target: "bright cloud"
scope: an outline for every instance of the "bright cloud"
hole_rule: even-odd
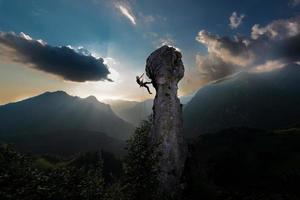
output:
[[[263,64],[256,66],[253,71],[256,72],[267,72],[284,67],[285,64],[281,61],[279,60],[270,60]]]
[[[264,26],[255,25],[252,27],[251,38],[235,37],[221,37],[204,30],[200,31],[195,39],[207,48],[208,54],[196,56],[196,62],[198,71],[202,80],[207,82],[223,78],[233,74],[244,70],[248,70],[258,72],[270,71],[277,69],[294,62],[299,61],[300,53],[300,16],[292,18],[276,20]]]
[[[119,4],[116,4],[117,9],[118,8],[122,15],[123,15],[134,25],[136,25],[136,18],[132,12],[130,7],[128,6],[123,5]]]
[[[169,46],[174,46],[175,44],[175,43],[174,39],[170,36],[165,36],[167,37],[163,37],[159,39],[159,46],[158,47],[166,45]]]
[[[237,28],[242,24],[243,20],[245,17],[245,15],[244,14],[238,15],[237,12],[233,12],[231,16],[229,17],[229,21],[230,21],[229,25],[232,29],[236,29]]]
[[[255,24],[252,28],[252,30],[251,35],[252,39],[257,39],[260,37],[264,36],[269,38],[273,40],[278,40],[290,37],[296,36],[300,31],[300,16],[298,16],[288,20],[284,20],[282,19],[274,21],[266,26],[262,27],[259,26],[261,25]]]

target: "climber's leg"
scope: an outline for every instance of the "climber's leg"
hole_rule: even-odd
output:
[[[143,86],[148,90],[149,95],[150,94],[152,94],[148,86],[146,85]]]

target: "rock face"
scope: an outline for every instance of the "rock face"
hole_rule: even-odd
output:
[[[167,46],[163,46],[155,51],[147,58],[146,69],[147,76],[151,79],[153,85],[156,90],[156,94],[153,106],[153,126],[151,132],[152,141],[160,141],[160,150],[162,154],[160,161],[161,172],[159,176],[161,192],[165,194],[168,194],[173,198],[177,197],[180,186],[180,180],[184,166],[186,155],[186,145],[183,136],[182,106],[177,96],[178,82],[184,77],[184,66],[181,59],[182,57],[181,53],[174,48]]]

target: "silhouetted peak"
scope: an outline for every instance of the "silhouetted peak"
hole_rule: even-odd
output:
[[[64,91],[59,91],[49,92],[50,91],[46,92],[40,95],[43,96],[71,96],[69,95]]]
[[[90,95],[92,96],[89,96],[86,98],[85,99],[92,102],[98,102],[98,99],[94,96]]]

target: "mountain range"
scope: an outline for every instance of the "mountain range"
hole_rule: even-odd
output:
[[[125,143],[139,123],[152,113],[152,99],[141,102],[119,100],[107,101],[110,105],[100,102],[93,96],[82,98],[71,96],[61,90],[56,92],[49,92],[21,101],[0,106],[0,140],[15,143],[21,149],[41,153],[59,153],[70,154],[82,151],[96,150],[100,148],[117,154],[123,151]],[[248,72],[240,73],[228,79],[221,80],[207,85],[202,88],[194,95],[179,98],[184,106],[183,112],[185,136],[190,139],[206,133],[211,133],[233,127],[245,127],[263,129],[278,129],[294,127],[299,127],[300,123],[300,66],[295,64],[269,72],[260,73]]]
[[[232,78],[210,84],[204,87],[197,92],[194,97],[187,105],[184,110],[184,116],[185,136],[192,137],[206,133],[210,133],[233,127],[245,127],[265,129],[278,129],[292,127],[299,123],[300,115],[300,65],[293,64],[288,66],[268,72],[259,73],[253,72],[244,72],[236,75]]]
[[[128,139],[135,129],[132,125],[118,117],[112,110],[109,105],[99,102],[96,98],[92,96],[85,98],[73,97],[62,91],[55,92],[47,92],[37,96],[18,102],[0,106],[0,139],[6,142],[13,142],[21,149],[27,149],[28,151],[39,152],[43,151],[54,152],[60,151],[67,154],[81,151],[94,150],[101,148],[111,152],[119,152],[123,150],[125,143],[123,141]]]
[[[2,124],[0,127],[0,135],[11,134],[16,134],[57,131],[64,130],[78,130],[102,132],[113,138],[127,140],[134,129],[134,127],[118,117],[111,109],[109,105],[99,102],[95,97],[91,96],[83,99],[78,97],[73,97],[62,91],[58,91],[56,92],[47,92],[35,97],[34,97],[18,102],[0,106],[0,120]]]

